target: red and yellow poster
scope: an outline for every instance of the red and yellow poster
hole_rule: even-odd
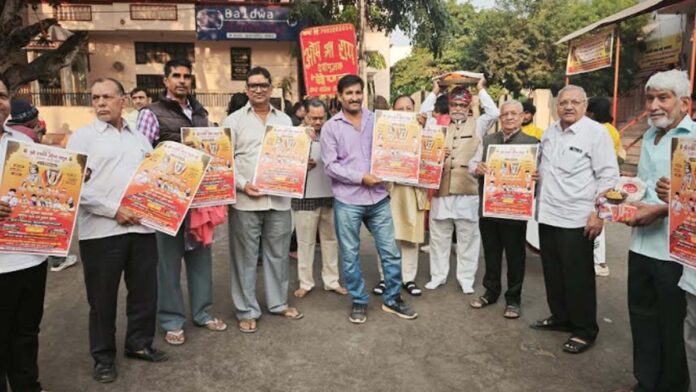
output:
[[[603,29],[584,38],[571,41],[569,45],[569,51],[566,70],[566,75],[576,75],[612,66],[612,59],[614,35],[614,30],[612,26],[611,28]]]
[[[236,195],[234,171],[233,148],[230,128],[195,127],[193,128],[182,128],[182,142],[211,156],[212,160],[197,192],[190,207],[203,207],[233,204],[236,200]]]
[[[669,210],[669,253],[674,260],[692,268],[696,268],[696,182],[694,178],[694,171],[696,167],[696,138],[673,138],[672,143],[671,170],[671,182]]]
[[[257,162],[253,183],[261,192],[270,195],[298,198],[303,198],[307,175],[307,169],[311,144],[311,139],[308,133],[311,128],[301,127],[268,125]]]
[[[141,163],[134,175],[121,200],[121,206],[130,209],[140,216],[142,224],[161,232],[174,236],[182,223],[212,158],[203,152],[175,142],[166,141],[159,144]]]
[[[533,207],[535,183],[532,178],[533,174],[537,169],[537,161],[538,145],[517,145],[507,144],[505,145],[488,145],[486,164],[487,162],[488,172],[484,178],[483,203],[483,216],[519,220],[529,220],[533,218]]]
[[[301,31],[300,36],[305,85],[308,96],[332,96],[336,94],[338,80],[346,74],[358,74],[357,50],[355,29],[352,24],[338,24],[336,25],[318,26],[307,28]]]
[[[370,173],[383,180],[410,185],[417,185],[419,181],[421,140],[421,127],[417,120],[417,114],[410,112],[376,110],[375,117],[372,146],[371,167]]]
[[[67,256],[75,224],[76,216],[85,172],[87,156],[55,147],[9,140],[7,144],[0,188],[0,200],[9,204],[12,208],[11,216],[0,222],[0,253],[16,253]]]
[[[421,151],[420,168],[418,182],[419,187],[434,189],[439,189],[445,156],[445,150],[444,152],[446,131],[447,127],[434,125],[426,125],[421,134]]]

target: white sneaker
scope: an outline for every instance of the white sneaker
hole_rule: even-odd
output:
[[[64,258],[55,258],[56,262],[52,264],[50,270],[53,272],[58,272],[68,268],[76,264],[77,262],[77,255],[69,255]]]
[[[430,245],[425,245],[420,248],[420,251],[425,253],[428,254],[430,253]]]
[[[610,271],[608,266],[605,262],[601,264],[596,264],[594,265],[595,271],[596,276],[601,277],[606,277],[610,275]]]
[[[440,286],[445,284],[445,282],[443,281],[438,281],[432,280],[427,283],[424,286],[426,289],[433,290],[439,287]]]

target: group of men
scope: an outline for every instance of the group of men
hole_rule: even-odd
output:
[[[360,263],[361,225],[365,225],[374,239],[382,270],[383,311],[408,320],[419,316],[402,298],[401,289],[418,296],[412,252],[422,239],[424,213],[410,212],[430,209],[430,290],[445,284],[449,271],[452,236],[457,233],[457,280],[464,294],[473,294],[479,249],[483,245],[485,264],[484,293],[469,303],[476,310],[494,304],[502,293],[502,255],[508,260],[504,318],[520,318],[525,264],[525,222],[481,216],[482,180],[488,172],[486,149],[491,144],[540,144],[537,203],[541,257],[550,315],[530,325],[533,329],[571,333],[561,350],[575,354],[588,350],[598,337],[593,242],[605,225],[596,212],[597,200],[615,186],[620,173],[607,129],[586,116],[587,96],[581,87],[568,85],[558,93],[558,118],[538,140],[537,131],[524,131],[529,118],[522,103],[510,99],[498,109],[480,81],[477,89],[483,115],[471,110],[474,97],[466,87],[454,87],[444,96],[447,104],[419,116],[421,124],[433,121],[447,127],[445,160],[440,188],[431,196],[382,181],[370,173],[374,114],[363,106],[365,82],[357,75],[346,75],[337,82],[337,100],[342,109],[329,119],[325,102],[317,99],[306,100],[304,121],[320,154],[310,161],[308,169],[321,171],[331,185],[333,197],[291,199],[261,193],[252,180],[266,125],[292,125],[291,118],[271,105],[272,75],[263,67],[252,67],[245,82],[248,102],[221,123],[233,131],[238,200],[233,206],[191,209],[175,237],[156,232],[142,225],[139,216],[119,205],[119,198],[140,161],[162,140],[181,142],[180,127],[209,126],[208,111],[191,95],[192,67],[187,60],[171,60],[164,67],[165,95],[139,110],[135,124],[122,118],[128,95],[119,81],[108,78],[94,80],[91,92],[96,121],[76,131],[66,147],[90,155],[78,213],[79,244],[89,305],[89,340],[96,382],[108,383],[117,379],[115,329],[117,295],[122,275],[128,290],[125,356],[152,362],[167,361],[168,355],[152,346],[157,323],[163,329],[166,344],[184,345],[186,313],[180,283],[182,260],[186,268],[192,320],[196,326],[215,332],[227,330],[227,323],[209,313],[212,305],[212,238],[202,241],[191,234],[190,219],[229,213],[231,292],[241,333],[256,333],[263,312],[256,295],[257,263],[262,261],[267,311],[289,320],[300,320],[304,313],[288,304],[289,278],[288,252],[294,217],[298,243],[299,299],[315,288],[312,271],[317,231],[321,240],[323,289],[351,297],[350,323],[366,323],[369,298]],[[696,272],[671,261],[667,249],[667,209],[670,139],[695,136],[696,127],[687,114],[689,82],[683,72],[671,71],[655,74],[645,86],[651,128],[645,135],[637,176],[647,184],[647,195],[637,206],[629,258],[629,308],[633,338],[636,391],[688,391],[689,371],[696,372]],[[0,391],[6,377],[14,391],[41,391],[36,360],[46,278],[46,256],[2,254],[0,262]],[[7,81],[0,79],[0,120],[7,120],[10,98]],[[394,101],[393,110],[415,111],[412,98],[401,96]],[[0,140],[0,152],[9,139],[29,139],[5,127]],[[0,220],[10,215],[12,206],[0,201]],[[500,118],[501,131],[487,135],[489,128]],[[403,226],[411,227],[416,234],[403,235]],[[345,289],[339,282],[340,263]]]

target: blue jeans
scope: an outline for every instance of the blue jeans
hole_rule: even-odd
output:
[[[346,286],[352,298],[353,304],[367,304],[369,296],[366,292],[361,270],[359,253],[360,247],[360,225],[364,222],[374,238],[376,247],[381,261],[384,273],[386,290],[383,295],[385,304],[392,305],[399,297],[402,280],[401,273],[401,256],[400,251],[396,244],[394,234],[394,227],[388,197],[374,205],[351,205],[335,200],[334,207],[335,223],[343,272]]]

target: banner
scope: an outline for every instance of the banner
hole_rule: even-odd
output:
[[[202,152],[179,143],[166,141],[159,144],[139,165],[121,199],[121,207],[128,208],[140,216],[142,224],[156,230],[172,236],[176,235],[183,221],[211,160],[210,156]]]
[[[614,27],[602,30],[584,38],[571,41],[569,51],[567,62],[566,75],[568,76],[585,73],[612,66],[612,59],[614,36]]]
[[[385,181],[390,181],[410,185],[417,185],[420,168],[421,132],[421,127],[417,120],[417,113],[409,112],[376,110],[375,115],[372,148],[370,173]]]
[[[307,174],[307,169],[310,151],[311,139],[308,133],[311,128],[286,126],[268,125],[264,137],[257,161],[253,184],[264,194],[296,198],[303,198]]]
[[[0,199],[13,207],[10,216],[0,222],[0,253],[16,253],[67,256],[74,228],[81,191],[86,169],[86,155],[50,146],[9,140],[6,147],[2,176],[0,183]]]
[[[262,40],[296,41],[300,28],[296,21],[290,21],[290,10],[289,6],[252,4],[242,4],[238,5],[196,5],[196,31],[198,40],[248,40],[253,39]]]
[[[181,129],[181,141],[185,144],[211,156],[212,160],[194,197],[191,208],[234,204],[236,200],[235,178],[234,169],[233,146],[230,128],[194,127]]]
[[[669,253],[674,260],[688,267],[696,268],[696,183],[694,179],[694,170],[696,166],[696,138],[672,138],[670,201],[669,206]]]
[[[488,171],[484,178],[483,203],[483,216],[519,220],[531,220],[533,216],[533,207],[535,183],[532,179],[532,175],[537,169],[537,161],[538,145],[519,145],[508,144],[504,145],[489,145],[486,160]]]
[[[431,189],[439,189],[445,156],[445,139],[447,126],[427,125],[421,132],[421,153],[418,186]]]
[[[646,48],[639,58],[639,69],[637,77],[648,79],[653,73],[674,68],[678,68],[680,61],[679,57],[682,49],[683,34],[681,32],[676,34],[645,41]]]
[[[338,25],[318,26],[305,29],[300,32],[300,40],[306,92],[307,96],[332,96],[336,94],[338,80],[346,74],[358,74],[358,65],[355,27],[351,24],[340,24]]]

